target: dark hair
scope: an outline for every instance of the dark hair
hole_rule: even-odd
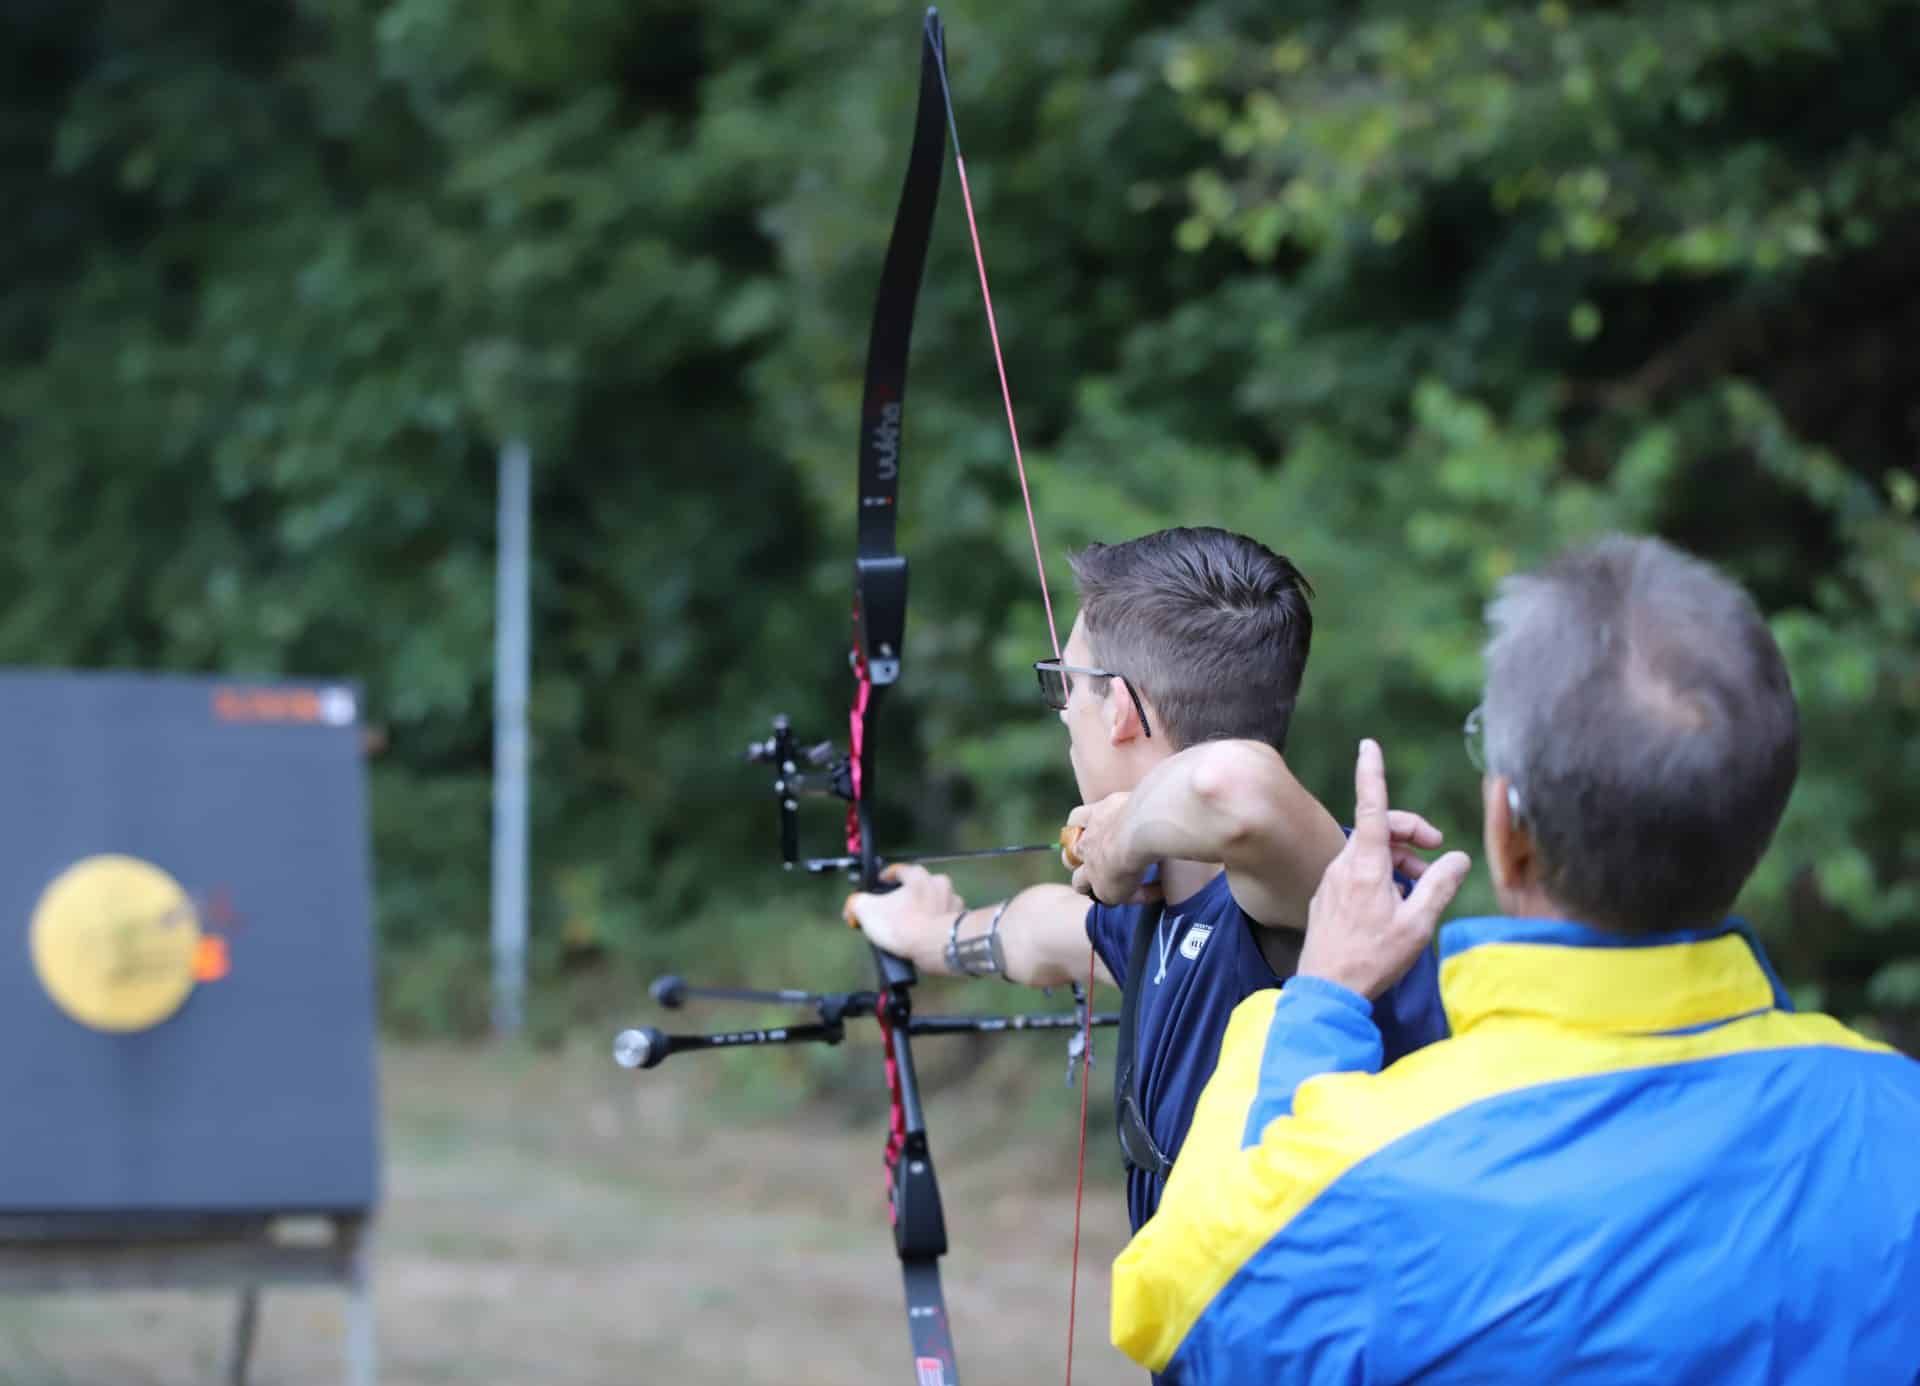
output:
[[[1657,540],[1612,536],[1561,557],[1536,574],[1506,579],[1490,608],[1485,709],[1488,766],[1517,787],[1525,822],[1544,860],[1543,886],[1558,906],[1594,926],[1621,932],[1656,932],[1715,924],[1727,915],[1777,829],[1798,772],[1798,712],[1784,658],[1748,593],[1712,567]]]
[[[1093,545],[1071,556],[1084,629],[1098,666],[1125,677],[1158,714],[1156,731],[1180,748],[1215,739],[1253,739],[1283,750],[1312,637],[1311,587],[1293,563],[1254,540],[1216,528],[1174,528],[1113,545]]]

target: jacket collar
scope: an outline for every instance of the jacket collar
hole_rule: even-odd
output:
[[[1493,1017],[1533,1017],[1575,1028],[1620,1033],[1664,1033],[1706,1027],[1758,1011],[1793,1008],[1751,928],[1735,918],[1713,928],[1633,936],[1609,933],[1570,921],[1479,916],[1444,926],[1439,941],[1441,994],[1450,1027],[1458,1035]]]

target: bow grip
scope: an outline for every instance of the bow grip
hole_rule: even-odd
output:
[[[900,888],[900,882],[884,877],[875,882],[871,890],[863,893],[878,895],[888,893]],[[853,896],[849,895],[843,905],[842,917],[847,926],[856,930],[860,927],[852,909]]]

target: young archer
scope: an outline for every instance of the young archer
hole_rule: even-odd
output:
[[[1292,563],[1252,539],[1215,528],[1165,529],[1121,544],[1092,546],[1071,559],[1081,607],[1060,660],[1037,664],[1043,691],[1068,731],[1069,753],[1082,803],[1070,816],[1066,862],[1075,869],[1073,885],[1039,885],[988,906],[967,907],[948,878],[912,864],[889,869],[898,891],[852,896],[848,913],[874,943],[934,975],[994,976],[1037,988],[1085,978],[1090,944],[1098,959],[1097,977],[1125,992],[1121,1105],[1130,1221],[1135,1232],[1151,1218],[1236,1004],[1291,977],[1299,958],[1311,896],[1346,839],[1338,821],[1293,778],[1282,756],[1311,641],[1310,587]],[[1447,1035],[1430,953],[1373,1005],[1388,1061]],[[1411,849],[1438,847],[1442,835],[1415,814],[1397,813],[1390,823],[1402,875],[1417,876],[1426,864]]]

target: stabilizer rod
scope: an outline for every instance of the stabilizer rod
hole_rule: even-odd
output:
[[[723,1000],[778,1005],[794,1005],[817,1006],[834,998],[798,989],[766,990],[695,986],[676,975],[668,974],[655,979],[649,989],[654,1001],[668,1009],[679,1009],[689,1000]]]
[[[667,1034],[652,1026],[624,1030],[615,1039],[613,1052],[616,1063],[627,1069],[649,1069],[655,1067],[671,1054],[685,1051],[769,1044],[825,1043],[837,1045],[844,1036],[844,1025],[836,1022],[708,1034]]]
[[[626,1029],[615,1038],[613,1051],[616,1063],[634,1071],[654,1068],[674,1053],[748,1046],[811,1043],[839,1044],[845,1035],[845,1018],[872,1018],[877,1000],[870,994],[853,993],[843,999],[852,1002],[868,1001],[873,1004],[848,1008],[838,1020],[801,1025],[698,1034],[670,1034],[650,1026]],[[1037,1031],[1079,1030],[1085,1022],[1097,1028],[1118,1025],[1117,1013],[1095,1013],[1088,1022],[1069,1012],[996,1016],[946,1015],[911,1016],[906,1024],[909,1034],[940,1035]]]

